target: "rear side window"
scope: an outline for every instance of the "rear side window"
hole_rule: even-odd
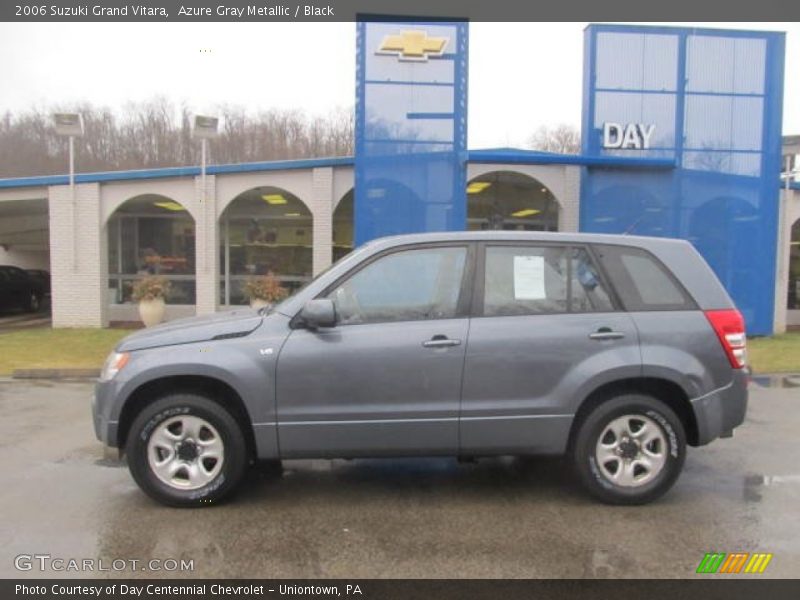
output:
[[[596,246],[599,257],[626,310],[633,311],[689,310],[696,309],[695,303],[678,281],[661,262],[648,252],[638,248],[617,246]]]

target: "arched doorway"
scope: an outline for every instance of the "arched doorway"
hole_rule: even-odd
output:
[[[221,278],[220,303],[225,306],[247,304],[247,298],[243,295],[242,287],[249,277],[273,273],[291,293],[312,278],[313,219],[311,212],[303,201],[285,189],[269,186],[262,186],[245,191],[232,200],[220,217],[220,272]]]
[[[467,188],[468,208],[467,213],[467,230],[495,230],[558,231],[559,204],[549,188],[536,179],[520,173],[508,171],[496,171],[477,176],[468,183]]]
[[[125,201],[112,215],[107,223],[108,243],[109,299],[110,304],[131,303],[132,286],[136,280],[149,275],[159,275],[167,278],[171,285],[166,300],[167,304],[192,305],[196,304],[195,258],[195,223],[193,218],[181,203],[171,198],[155,194],[144,194]]]
[[[352,189],[341,198],[334,211],[332,216],[333,226],[332,235],[333,245],[333,262],[338,261],[352,251],[354,246],[354,192]]]

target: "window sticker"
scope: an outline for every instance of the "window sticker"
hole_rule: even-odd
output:
[[[546,298],[544,260],[544,256],[526,256],[514,256],[514,297],[518,300],[541,300]]]

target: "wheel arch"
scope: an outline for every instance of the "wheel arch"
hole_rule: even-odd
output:
[[[699,441],[699,432],[697,420],[688,395],[682,387],[673,381],[667,379],[652,377],[638,377],[617,380],[605,383],[594,389],[581,401],[572,423],[568,441],[568,448],[572,449],[579,426],[595,407],[612,398],[625,393],[636,393],[648,395],[660,401],[673,410],[681,422],[685,430],[687,443],[691,446],[697,446]]]
[[[172,375],[157,378],[144,382],[134,389],[127,398],[121,410],[119,419],[117,445],[122,453],[124,451],[131,425],[142,410],[164,396],[174,393],[191,393],[205,397],[229,411],[239,425],[245,438],[248,456],[251,459],[256,456],[256,446],[251,417],[241,396],[232,386],[218,378],[205,375]]]

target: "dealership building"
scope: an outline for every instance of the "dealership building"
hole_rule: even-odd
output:
[[[74,186],[65,175],[0,180],[0,263],[50,270],[54,327],[104,327],[111,322],[138,320],[131,284],[146,274],[157,273],[172,281],[166,318],[208,313],[246,303],[241,286],[251,276],[273,271],[287,288],[296,288],[360,244],[378,236],[417,231],[500,229],[542,231],[578,231],[677,237],[689,240],[705,256],[744,314],[750,334],[770,334],[800,323],[800,184],[781,173],[798,167],[800,137],[780,138],[783,95],[784,34],[779,33],[679,28],[591,25],[585,30],[582,153],[565,155],[507,148],[467,150],[466,143],[468,24],[381,22],[357,24],[356,156],[272,162],[172,168],[76,175]]]

